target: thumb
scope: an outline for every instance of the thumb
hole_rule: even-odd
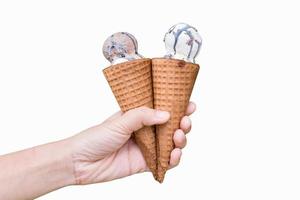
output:
[[[140,129],[145,126],[151,126],[157,124],[161,124],[165,123],[169,120],[170,116],[169,112],[158,110],[153,109],[145,107],[140,107],[128,111],[121,116],[117,120],[123,128],[125,128],[128,133],[131,133]]]

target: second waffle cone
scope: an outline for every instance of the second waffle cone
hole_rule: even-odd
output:
[[[169,165],[171,151],[174,149],[173,138],[173,134],[180,126],[180,120],[185,114],[193,88],[199,69],[199,65],[192,63],[188,63],[182,60],[159,58],[157,58],[152,60],[152,73],[154,97],[154,108],[170,112],[170,120],[164,124],[156,126],[157,168],[157,175],[156,179],[160,182],[163,182],[164,177]]]
[[[123,112],[142,106],[153,108],[153,97],[151,67],[151,59],[140,59],[113,65],[103,70],[103,72],[109,84],[120,107]],[[156,153],[155,136],[154,127],[150,127],[146,126],[139,130],[134,133],[134,137],[137,144],[139,146],[146,161],[147,165],[155,177],[156,171],[156,163],[157,165]]]

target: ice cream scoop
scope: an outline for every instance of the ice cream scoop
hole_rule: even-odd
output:
[[[167,52],[165,57],[170,58],[180,59],[184,60],[188,62],[194,62],[195,64],[195,59],[199,52],[202,44],[202,39],[197,30],[193,27],[185,23],[180,23],[171,27],[167,33],[166,33],[164,38],[165,46]]]
[[[102,51],[106,59],[113,64],[121,63],[124,62],[136,59],[142,58],[142,56],[138,54],[138,44],[136,39],[132,34],[125,32],[118,32],[113,34],[105,40]]]

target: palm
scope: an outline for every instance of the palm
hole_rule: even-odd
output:
[[[134,141],[130,139],[130,134],[124,134],[124,130],[119,130],[119,127],[111,126],[106,126],[106,124],[102,124],[101,129],[103,130],[99,130],[99,127],[95,127],[88,130],[84,135],[89,137],[83,137],[86,139],[81,141],[79,151],[74,155],[76,163],[76,171],[79,171],[80,180],[80,184],[91,183],[96,183],[100,181],[108,181],[130,175],[147,170],[146,163],[139,148]],[[102,134],[97,134],[102,131]]]
[[[118,150],[112,154],[103,159],[103,160],[107,165],[105,166],[108,166],[107,171],[110,171],[113,176],[109,179],[114,179],[123,177],[131,175],[136,173],[143,172],[147,170],[146,163],[141,152],[139,148],[136,144],[132,139],[130,139]]]

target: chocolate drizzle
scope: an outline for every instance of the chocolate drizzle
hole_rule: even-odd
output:
[[[201,36],[198,40],[198,33],[197,29],[187,24],[183,23],[179,23],[179,24],[172,26],[165,35],[163,40],[165,43],[167,49],[167,53],[166,57],[170,57],[174,56],[178,58],[178,57],[185,56],[185,58],[183,59],[190,61],[195,62],[195,58],[198,54],[201,46]],[[184,47],[178,45],[185,45]],[[183,33],[186,36],[182,36]]]

